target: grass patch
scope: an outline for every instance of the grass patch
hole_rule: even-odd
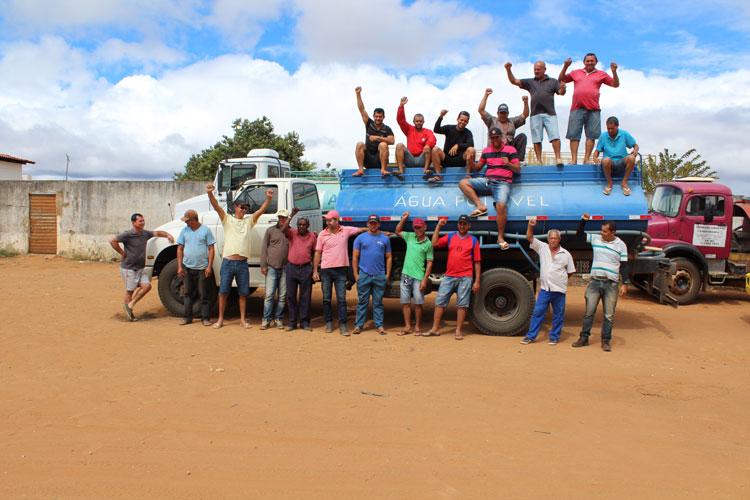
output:
[[[10,250],[0,250],[0,257],[13,257],[18,255],[18,252],[17,252]]]

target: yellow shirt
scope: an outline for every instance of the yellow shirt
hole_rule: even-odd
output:
[[[227,213],[222,221],[224,232],[224,246],[222,256],[228,256],[236,254],[248,258],[250,254],[250,240],[251,230],[254,225],[253,216],[249,215],[243,219],[239,219]]]

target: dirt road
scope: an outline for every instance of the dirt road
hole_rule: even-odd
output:
[[[248,301],[255,328],[242,331],[235,316],[219,331],[196,324],[180,327],[161,305],[155,290],[135,309],[140,321],[127,322],[121,308],[122,284],[116,264],[25,256],[0,259],[0,275],[5,284],[0,343],[0,498],[181,499],[268,498],[278,499],[693,498],[750,498],[750,368],[750,296],[740,292],[709,293],[694,305],[673,310],[634,290],[618,303],[612,353],[602,353],[596,334],[590,347],[572,349],[583,315],[583,288],[570,289],[562,342],[556,346],[546,345],[547,322],[537,343],[522,347],[517,338],[479,336],[471,326],[463,342],[453,340],[455,308],[448,309],[444,335],[436,338],[396,337],[402,321],[397,300],[386,300],[388,336],[380,337],[371,329],[350,338],[323,332],[317,292],[313,332],[258,331],[262,297],[257,293]],[[434,294],[426,306],[430,319]]]

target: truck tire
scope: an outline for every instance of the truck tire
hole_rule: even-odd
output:
[[[523,275],[514,270],[505,268],[496,268],[483,272],[481,278],[481,286],[478,293],[472,295],[472,302],[470,307],[473,324],[484,334],[499,336],[510,336],[519,334],[525,331],[528,326],[534,308],[535,298],[533,290],[530,284]]]
[[[178,317],[182,317],[184,312],[184,303],[182,295],[183,282],[183,278],[177,274],[177,259],[174,259],[167,263],[164,267],[159,275],[158,286],[158,291],[161,302],[172,316]],[[212,310],[215,304],[218,292],[218,289],[212,280],[209,299]],[[200,301],[196,300],[193,304],[193,317],[200,318]]]
[[[669,292],[677,301],[679,305],[686,305],[694,302],[700,292],[702,283],[700,270],[693,261],[684,257],[674,257],[669,260],[676,265],[676,269],[675,273],[672,277],[672,284],[669,288]],[[661,287],[663,278],[660,274],[655,281],[656,286]]]

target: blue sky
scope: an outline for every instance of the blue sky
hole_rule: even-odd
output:
[[[572,57],[576,68],[585,52],[596,52],[605,71],[613,60],[620,66],[621,88],[602,90],[603,113],[619,115],[623,127],[634,135],[645,152],[655,153],[666,147],[680,153],[694,146],[727,181],[750,195],[750,184],[734,158],[750,155],[744,133],[750,110],[750,94],[746,89],[750,51],[750,3],[744,1],[586,2],[549,0],[497,2],[402,1],[382,0],[376,4],[319,0],[129,0],[0,0],[0,152],[37,160],[28,170],[36,178],[62,176],[66,151],[76,178],[168,178],[182,168],[189,157],[229,132],[232,118],[269,116],[280,133],[296,129],[307,146],[306,159],[350,169],[353,146],[362,133],[351,90],[361,84],[367,107],[385,106],[388,121],[395,129],[395,111],[400,95],[409,95],[411,109],[425,113],[429,125],[441,108],[475,110],[485,87],[496,90],[489,107],[507,101],[515,113],[522,93],[507,82],[502,65],[511,60],[517,77],[530,76],[533,61],[546,60],[549,74],[556,76],[564,59]],[[570,101],[569,96],[556,101],[563,131]],[[481,134],[481,123],[474,119],[469,127]]]

